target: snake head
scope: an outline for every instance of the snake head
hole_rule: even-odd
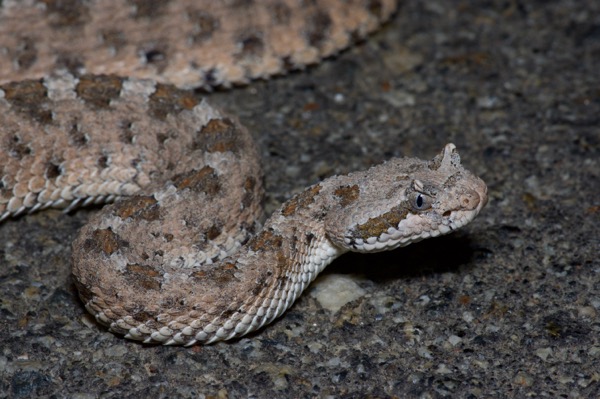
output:
[[[487,202],[487,188],[484,182],[461,165],[460,157],[454,144],[447,144],[440,154],[430,161],[425,161],[413,158],[397,158],[371,168],[367,171],[348,175],[339,180],[333,194],[339,197],[337,207],[332,207],[326,219],[326,230],[329,238],[338,246],[346,250],[360,252],[373,252],[389,250],[428,238],[446,234],[467,224],[474,219]],[[351,186],[354,199],[350,207],[347,193]]]

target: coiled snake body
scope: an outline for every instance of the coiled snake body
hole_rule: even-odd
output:
[[[258,154],[248,133],[234,118],[224,115],[191,93],[160,82],[171,82],[184,87],[226,86],[312,63],[348,45],[353,38],[364,36],[392,13],[394,1],[248,2],[167,2],[157,10],[144,8],[144,2],[124,1],[79,3],[47,1],[4,2],[0,8],[0,51],[11,57],[0,57],[0,218],[5,218],[50,207],[67,207],[119,200],[92,217],[73,243],[73,276],[86,308],[112,331],[143,342],[191,345],[238,337],[263,326],[282,314],[325,266],[342,253],[383,251],[455,230],[472,220],[488,201],[485,183],[462,167],[454,145],[448,144],[431,162],[408,158],[394,159],[365,171],[332,177],[310,187],[285,203],[260,227],[262,187]],[[134,78],[82,73],[116,73]],[[288,34],[279,34],[285,24]]]

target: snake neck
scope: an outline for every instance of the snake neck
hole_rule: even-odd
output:
[[[232,285],[229,298],[237,296],[239,305],[230,307],[223,315],[229,314],[237,307],[234,313],[220,327],[213,339],[227,339],[243,335],[271,322],[285,312],[324,268],[346,251],[333,245],[326,236],[322,223],[304,223],[296,219],[295,223],[283,222],[278,215],[269,220],[261,232],[249,241],[242,255],[229,265],[226,258],[221,268],[237,270],[239,280],[246,283]],[[252,288],[246,284],[251,281],[255,284]],[[238,315],[242,315],[242,319],[236,320]]]

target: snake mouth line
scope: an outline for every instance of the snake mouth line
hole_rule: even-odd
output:
[[[345,243],[357,252],[376,252],[393,249],[399,247],[406,246],[412,243],[420,241],[427,238],[448,234],[470,223],[479,213],[486,201],[479,201],[474,210],[467,210],[461,209],[445,211],[442,216],[432,217],[432,219],[438,221],[433,225],[429,226],[417,222],[413,223],[412,229],[406,226],[411,224],[411,218],[410,216],[403,220],[396,226],[391,226],[384,232],[378,236],[370,237],[366,239],[349,236],[344,237]],[[410,215],[414,218],[419,218],[419,215]]]

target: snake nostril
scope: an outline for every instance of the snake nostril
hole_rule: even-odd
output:
[[[463,208],[469,209],[473,209],[476,208],[480,201],[481,200],[478,194],[474,192],[472,192],[463,196],[461,200]]]

